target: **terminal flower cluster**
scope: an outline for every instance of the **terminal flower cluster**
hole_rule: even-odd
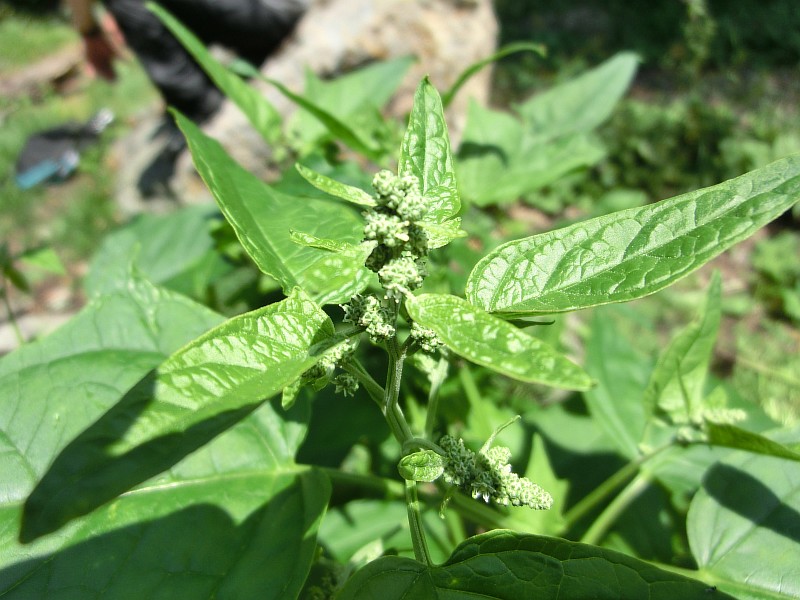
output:
[[[424,278],[427,274],[425,261],[428,251],[428,236],[419,223],[426,213],[425,200],[421,193],[418,178],[412,175],[398,176],[387,170],[383,170],[374,175],[373,186],[376,192],[377,207],[365,211],[364,240],[378,242],[366,262],[366,267],[377,273],[387,299],[398,301],[405,295],[421,286]]]
[[[553,503],[551,495],[527,478],[521,477],[512,471],[510,463],[511,451],[506,447],[496,446],[476,453],[466,448],[462,440],[445,434],[438,443],[445,453],[443,478],[447,482],[458,487],[475,498],[505,506],[527,506],[534,509],[549,509]]]

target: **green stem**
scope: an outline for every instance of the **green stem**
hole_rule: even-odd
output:
[[[424,531],[422,517],[420,510],[416,482],[406,479],[405,486],[407,510],[411,533],[412,541],[415,557],[418,561],[428,566],[433,566],[433,562],[431,558]]]
[[[9,322],[11,325],[19,346],[22,346],[25,342],[25,338],[19,326],[8,298],[6,285],[3,285],[3,287],[0,291],[0,296],[2,296],[3,302],[7,312]]]
[[[628,507],[650,484],[650,479],[644,474],[638,474],[623,490],[602,512],[583,536],[580,541],[588,544],[597,545],[604,536],[608,530],[619,517]]]
[[[434,430],[436,426],[436,419],[438,411],[439,393],[442,384],[445,378],[447,367],[447,361],[443,358],[439,360],[435,374],[431,378],[431,387],[428,399],[428,407],[426,415],[425,430],[425,437],[428,439],[433,439]]]
[[[599,504],[615,490],[628,480],[635,476],[642,464],[646,462],[667,448],[672,446],[668,444],[658,448],[650,453],[639,457],[625,465],[572,507],[564,516],[564,530],[567,530]]]
[[[335,468],[314,466],[314,468],[322,471],[329,477],[334,486],[346,488],[355,488],[362,492],[362,495],[369,495],[373,497],[386,498],[394,498],[399,499],[404,496],[404,490],[402,484],[395,479],[389,479],[371,475],[346,472]]]
[[[372,377],[358,360],[350,360],[342,365],[342,369],[357,378],[359,382],[364,388],[370,396],[382,410],[384,405],[385,395],[385,390]]]

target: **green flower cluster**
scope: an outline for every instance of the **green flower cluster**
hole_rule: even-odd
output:
[[[474,498],[506,506],[527,506],[534,509],[549,509],[553,503],[551,495],[531,481],[512,472],[510,463],[511,453],[508,448],[499,446],[490,448],[476,453],[466,448],[462,439],[457,440],[451,436],[446,435],[441,438],[439,445],[445,453],[445,460],[443,477],[445,481],[460,488]]]
[[[325,354],[319,361],[319,362],[301,375],[301,385],[311,385],[314,389],[318,391],[322,389],[332,381],[337,384],[337,394],[342,386],[342,382],[336,383],[343,375],[341,374],[334,377],[335,370],[348,361],[355,351],[356,345],[356,340],[350,339],[336,346]],[[351,383],[346,385],[348,392],[342,392],[350,395],[354,394],[358,386],[357,381],[354,388]]]
[[[423,351],[430,353],[434,352],[444,344],[432,329],[422,327],[416,323],[412,323],[410,333],[410,335]]]
[[[341,306],[345,313],[343,321],[352,323],[357,326],[363,327],[373,343],[379,343],[395,335],[396,331],[392,312],[374,295],[356,295],[346,304]]]
[[[376,191],[377,207],[365,211],[364,240],[378,242],[365,263],[368,268],[377,273],[387,299],[398,301],[405,295],[421,286],[424,278],[427,274],[425,261],[428,251],[428,236],[419,223],[426,213],[426,203],[421,193],[418,179],[411,175],[400,177],[387,170],[382,170],[373,178],[373,186]]]

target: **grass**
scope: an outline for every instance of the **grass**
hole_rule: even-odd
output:
[[[45,83],[34,94],[0,98],[0,198],[0,239],[7,241],[14,252],[21,252],[29,248],[44,245],[51,245],[66,263],[83,261],[91,255],[104,235],[117,221],[113,197],[114,176],[106,165],[105,154],[112,141],[126,131],[126,120],[155,101],[156,95],[145,74],[135,63],[118,63],[118,82],[112,83],[79,77],[77,89],[65,94],[58,94]],[[116,116],[116,121],[102,137],[99,143],[83,152],[77,174],[67,182],[49,186],[38,186],[28,190],[19,189],[14,180],[15,164],[19,153],[28,137],[33,133],[71,121],[85,121],[102,108],[110,108]],[[14,63],[18,66],[43,59],[77,39],[69,26],[56,18],[33,19],[29,17],[12,15],[0,22],[0,47],[12,46],[15,40],[27,39],[2,65]],[[8,51],[0,50],[0,56],[9,57]],[[24,34],[30,30],[30,40]]]
[[[14,13],[4,5],[0,3],[0,75],[4,75],[22,68],[50,53],[55,52],[64,47],[78,42],[78,36],[60,17],[53,15],[42,17],[36,17]]]

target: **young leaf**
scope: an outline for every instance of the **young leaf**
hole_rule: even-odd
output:
[[[398,175],[415,175],[419,180],[423,195],[428,201],[430,208],[424,220],[441,224],[459,213],[460,205],[447,127],[439,94],[426,77],[417,88],[407,130],[403,140],[398,167]]]
[[[525,129],[539,139],[543,140],[591,131],[604,122],[627,90],[634,75],[639,61],[635,53],[623,52],[573,80],[550,89],[515,107],[516,111],[521,115],[526,125]]]
[[[477,597],[501,600],[517,600],[521,598],[535,598],[539,600],[569,600],[635,598],[648,598],[652,600],[701,600],[731,598],[705,584],[655,567],[643,561],[609,550],[555,538],[520,534],[505,530],[495,530],[469,539],[458,546],[448,560],[441,566],[429,566],[402,557],[383,557],[362,568],[348,581],[338,598],[342,600],[399,600],[403,598],[438,598]]]
[[[20,539],[28,541],[55,530],[77,516],[85,514],[172,465],[251,413],[267,399],[278,393],[318,361],[324,348],[314,348],[334,336],[333,325],[325,313],[299,287],[285,300],[232,319],[186,345],[127,392],[121,401],[64,449],[26,501]]]
[[[406,298],[406,306],[412,319],[424,327],[433,329],[446,346],[463,358],[518,380],[543,384],[566,389],[585,390],[592,385],[591,379],[582,369],[544,342],[525,333],[504,321],[485,312],[455,296],[443,294],[424,294],[419,296]]]
[[[365,191],[359,188],[347,185],[316,172],[309,168],[297,163],[295,167],[302,177],[312,185],[318,189],[331,195],[360,206],[372,207],[376,206],[375,198]]]
[[[692,500],[687,519],[687,531],[692,552],[702,573],[723,590],[744,599],[787,599],[800,597],[800,562],[796,559],[800,553],[800,470],[795,462],[772,457],[738,454],[713,466],[706,474],[702,487]]]
[[[660,357],[644,395],[644,405],[650,414],[657,411],[668,416],[673,423],[699,422],[702,418],[704,389],[721,317],[721,289],[719,273],[715,271],[704,306],[699,312],[697,320],[675,337]]]
[[[281,117],[275,108],[254,88],[237,75],[231,72],[215,59],[196,36],[165,9],[155,3],[147,2],[148,9],[155,13],[164,24],[192,55],[222,92],[236,104],[263,138],[269,142],[275,142],[280,135]]]
[[[398,470],[401,477],[406,480],[420,482],[432,482],[439,478],[444,472],[444,458],[440,455],[432,450],[422,450],[405,456],[400,461],[398,465]]]
[[[794,155],[720,184],[644,207],[625,210],[499,246],[476,265],[468,278],[466,293],[469,301],[489,312],[513,312],[546,313],[569,311],[607,303],[628,301],[654,293],[687,275],[782,214],[800,198],[800,156]]]
[[[290,240],[290,230],[300,225],[309,229],[305,232],[356,244],[362,240],[363,223],[358,216],[344,206],[319,199],[288,196],[276,191],[243,168],[230,157],[216,141],[203,134],[198,127],[185,117],[176,113],[176,120],[186,136],[199,173],[213,194],[226,218],[234,229],[243,247],[262,271],[278,280],[287,294],[296,285],[303,286],[320,304],[346,301],[366,287],[370,273],[358,258],[310,247],[301,247]],[[316,215],[312,221],[307,218],[310,213]]]

